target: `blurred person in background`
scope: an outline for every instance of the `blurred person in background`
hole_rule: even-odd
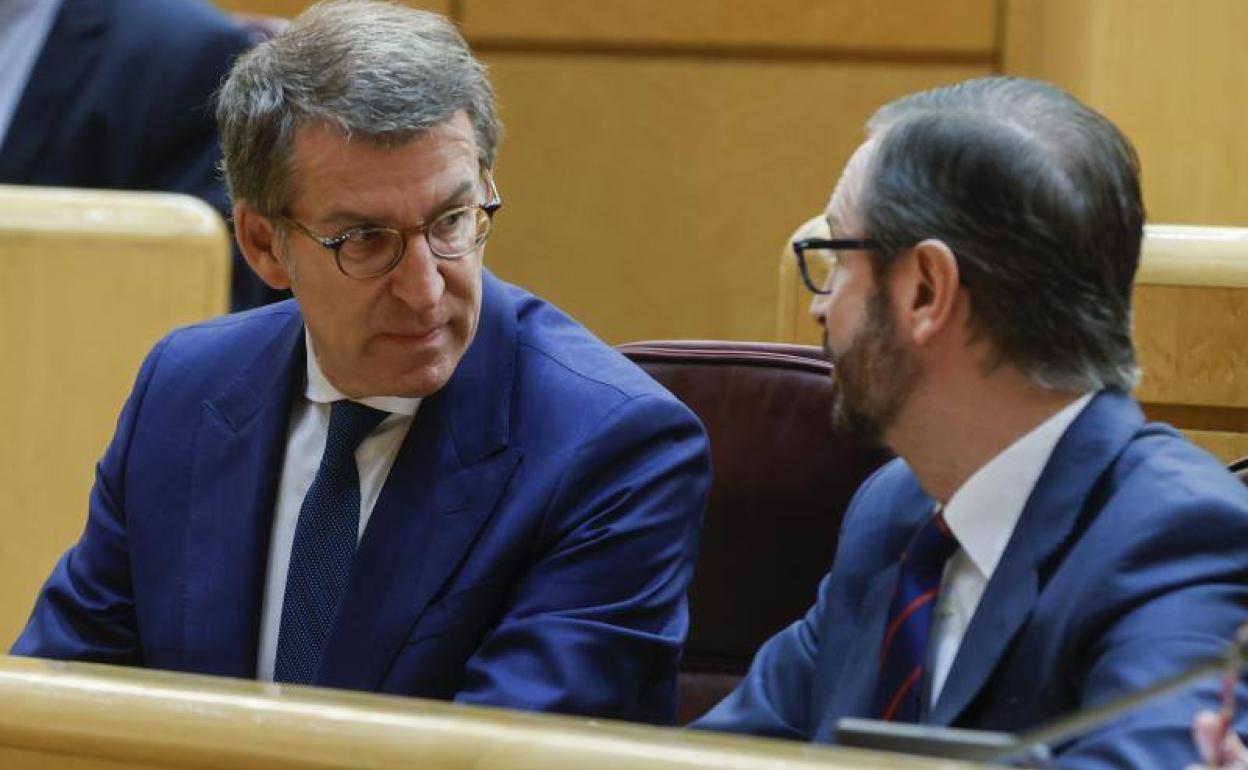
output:
[[[230,203],[218,167],[221,156],[211,99],[235,58],[255,42],[253,33],[203,0],[0,0],[0,184],[11,184],[175,192],[197,196],[228,217]],[[253,307],[287,296],[268,287],[253,274],[235,250],[230,301],[234,309]]]

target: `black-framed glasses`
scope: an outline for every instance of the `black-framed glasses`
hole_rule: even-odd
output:
[[[488,169],[481,169],[488,199],[483,203],[456,207],[443,211],[427,223],[401,229],[369,225],[353,227],[331,237],[318,235],[296,220],[282,213],[281,219],[327,249],[333,251],[338,268],[347,277],[359,279],[378,277],[392,271],[404,256],[407,240],[417,232],[423,235],[432,254],[443,260],[456,260],[472,252],[485,243],[491,233],[493,215],[502,206],[501,198]]]
[[[860,250],[875,251],[881,248],[877,241],[869,239],[840,239],[808,238],[795,241],[792,245],[802,280],[808,290],[818,295],[825,295],[831,293],[827,287],[838,262],[838,251]]]

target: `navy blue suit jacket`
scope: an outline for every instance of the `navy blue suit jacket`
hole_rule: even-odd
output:
[[[177,192],[200,197],[228,217],[230,207],[225,187],[216,167],[221,157],[213,109],[213,96],[236,56],[252,45],[251,33],[202,0],[64,0],[0,148],[0,183]],[[235,307],[250,307],[278,298],[278,294],[262,284],[235,253],[232,295]]]
[[[685,596],[710,479],[705,431],[692,413],[636,367],[555,308],[486,274],[479,332],[447,385],[424,401],[400,449],[362,539],[316,684],[532,709],[660,722],[673,718],[676,668],[687,625]],[[49,577],[13,653],[242,677],[254,677],[268,542],[292,402],[302,394],[305,368],[304,327],[298,305],[291,301],[177,330],[157,345],[146,360],[98,471],[85,532]]]
[[[1145,424],[1138,406],[1122,393],[1104,392],[1094,398],[1061,439],[1029,499],[970,624],[941,693],[926,721],[937,725],[1022,732],[1078,708],[1100,703],[1222,654],[1237,626],[1248,621],[1248,491],[1217,462],[1164,425]],[[859,491],[847,512],[833,565],[809,614],[764,644],[740,686],[698,723],[697,727],[824,741],[831,741],[838,717],[871,717],[879,651],[901,550],[934,506],[903,461],[897,459],[877,472]],[[1216,706],[1215,684],[1156,704],[1057,749],[1060,766],[1073,768],[1181,768],[1197,760],[1189,731],[1195,709]]]

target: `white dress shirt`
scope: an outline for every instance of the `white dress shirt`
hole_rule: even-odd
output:
[[[305,332],[307,355],[307,375],[304,398],[297,401],[292,410],[271,535],[258,650],[257,678],[272,681],[287,574],[300,508],[319,467],[325,446],[332,402],[347,398],[326,379],[319,365],[310,335]],[[358,447],[355,454],[360,482],[361,506],[358,537],[362,536],[382,488],[420,403],[419,398],[372,397],[357,400],[363,404],[390,413]]]
[[[0,146],[2,146],[35,64],[54,23],[62,0],[0,0]]]
[[[961,547],[945,565],[929,652],[932,674],[929,703],[935,704],[944,685],[962,640],[988,583],[1004,552],[1026,503],[1059,440],[1094,395],[1089,393],[1077,399],[1017,440],[974,473],[953,495],[943,509],[944,518]]]

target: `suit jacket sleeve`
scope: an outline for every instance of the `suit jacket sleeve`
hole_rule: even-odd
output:
[[[1077,700],[1083,709],[1137,691],[1223,655],[1235,626],[1248,617],[1248,593],[1242,548],[1243,514],[1207,500],[1168,509],[1160,526],[1157,517],[1143,518],[1139,530],[1128,535],[1129,545],[1116,555],[1108,578],[1087,587],[1087,595],[1077,598],[1096,607],[1100,597],[1114,596],[1105,615],[1091,615],[1089,619],[1101,629],[1087,651]],[[1076,770],[1106,770],[1119,767],[1156,768],[1184,767],[1198,760],[1191,739],[1191,719],[1198,709],[1217,708],[1219,683],[1215,677],[1177,694],[1156,699],[1123,718],[1056,748],[1059,766]],[[1242,704],[1247,694],[1241,677],[1237,701]]]
[[[96,469],[96,479],[90,494],[88,522],[77,544],[62,556],[41,590],[28,623],[12,648],[12,654],[66,660],[80,660],[126,665],[142,665],[142,660],[132,589],[124,497],[126,458],[148,385],[165,344],[161,343],[149,354],[140,371],[137,382],[121,413],[115,435]]]
[[[547,511],[534,561],[511,591],[514,601],[468,662],[463,688],[456,699],[465,702],[601,716],[633,715],[668,722],[674,715],[675,674],[688,623],[685,594],[692,572],[701,517],[709,487],[709,458],[704,429],[688,411],[666,398],[647,395],[626,400],[607,415],[573,455]]]
[[[767,641],[755,656],[746,675],[734,690],[709,712],[690,726],[700,729],[796,739],[810,738],[811,696],[819,645],[818,629],[822,627],[830,581],[830,573],[822,579],[819,589],[819,599],[803,618],[793,623]]]

